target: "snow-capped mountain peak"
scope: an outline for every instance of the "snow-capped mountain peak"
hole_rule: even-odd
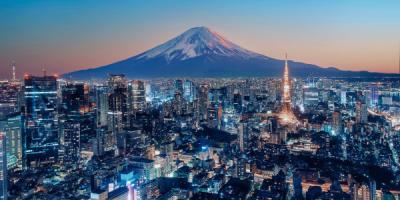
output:
[[[247,50],[231,42],[215,32],[205,27],[196,27],[190,29],[169,41],[145,52],[107,65],[91,69],[81,70],[62,75],[67,78],[85,80],[89,78],[106,78],[108,74],[125,74],[131,78],[149,78],[172,77],[240,77],[267,76],[271,77],[275,76],[282,77],[285,65],[285,61],[258,54]],[[365,72],[360,72],[342,71],[335,68],[322,68],[318,66],[310,64],[289,61],[290,75],[302,77],[316,76],[337,77],[348,77],[355,76],[360,77],[385,76],[388,74],[381,74]]]
[[[162,44],[139,55],[137,59],[146,59],[158,57],[163,57],[169,62],[173,60],[184,60],[195,57],[203,55],[209,55],[211,54],[216,55],[229,56],[250,57],[254,57],[259,55],[259,54],[246,50],[224,38],[222,36],[206,27],[195,27],[186,31],[180,35]]]

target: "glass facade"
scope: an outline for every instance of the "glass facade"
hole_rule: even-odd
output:
[[[46,76],[40,77],[26,76],[24,79],[24,99],[25,131],[24,129],[25,148],[24,155],[26,163],[28,167],[33,163],[38,164],[42,162],[53,162],[57,161],[58,157],[59,140],[58,133],[58,123],[57,106],[58,102],[57,85],[57,78],[54,76]]]

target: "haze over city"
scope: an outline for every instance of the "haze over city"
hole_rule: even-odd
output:
[[[400,14],[399,10],[400,2],[394,0],[376,1],[318,1],[314,0],[304,2],[283,0],[285,1],[254,1],[244,4],[239,1],[187,1],[183,2],[159,1],[121,1],[117,3],[104,1],[0,1],[0,22],[2,26],[0,46],[0,78],[11,77],[11,62],[15,59],[19,78],[24,73],[41,73],[43,67],[49,73],[61,74],[76,70],[106,65],[141,53],[178,35],[191,27],[206,26],[246,49],[274,58],[282,59],[285,52],[289,53],[291,60],[327,67],[335,67],[346,70],[398,73],[398,69],[400,28],[399,24]],[[114,9],[108,9],[111,5]]]

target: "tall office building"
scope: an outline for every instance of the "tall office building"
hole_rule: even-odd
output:
[[[108,90],[107,86],[96,86],[95,90],[96,90],[95,94],[96,98],[96,126],[100,127],[105,126],[107,125],[107,121],[108,105]]]
[[[359,100],[356,104],[356,123],[366,123],[368,120],[368,115],[367,104],[364,103],[360,101]]]
[[[374,200],[378,199],[376,197],[376,181],[372,180],[371,180],[369,184],[369,188],[370,200]]]
[[[95,156],[99,156],[103,155],[105,148],[104,137],[107,131],[107,129],[103,127],[98,127],[96,130],[96,137],[92,139],[92,150]]]
[[[108,123],[110,130],[116,133],[122,132],[122,131],[127,119],[127,106],[126,101],[127,103],[127,97],[124,91],[120,90],[117,90],[110,94],[109,99],[109,110],[108,114],[109,118]]]
[[[183,101],[184,103],[182,95],[179,91],[176,91],[174,95],[173,102],[172,100],[173,107],[173,111],[176,115],[180,115],[183,114],[183,105],[184,107]]]
[[[237,113],[240,113],[242,109],[242,97],[236,90],[233,96],[233,106]]]
[[[61,97],[61,111],[63,115],[63,117],[71,118],[75,118],[80,117],[83,113],[87,111],[89,106],[88,94],[85,90],[85,85],[82,83],[68,83],[68,84],[63,87],[62,86]]]
[[[342,132],[342,127],[343,129],[342,123],[342,119],[341,119],[342,117],[340,112],[339,111],[335,111],[334,113],[333,111],[332,118],[332,127],[333,125],[332,130],[334,135],[339,134],[343,133]]]
[[[145,98],[146,93],[145,88],[144,82],[139,80],[132,80],[128,85],[128,104],[130,112],[143,111],[145,108],[146,99]]]
[[[239,148],[241,152],[244,152],[247,148],[248,138],[249,136],[247,123],[243,122],[242,121],[239,125],[238,129],[239,139]]]
[[[8,191],[7,186],[8,182],[7,173],[7,168],[6,143],[6,135],[2,132],[0,132],[0,200],[7,200],[7,195]]]
[[[305,107],[312,107],[318,104],[319,100],[319,90],[317,88],[313,87],[305,86],[307,87],[303,88],[303,102]]]
[[[183,92],[183,81],[181,80],[175,80],[175,85],[174,83],[175,91],[173,92],[178,92],[182,94]]]
[[[58,159],[59,142],[58,127],[58,116],[57,107],[58,101],[57,88],[57,77],[51,76],[36,77],[28,75],[24,77],[24,107],[23,111],[24,121],[24,149],[23,159],[27,167],[31,167],[33,163],[36,167],[42,162],[50,162],[55,163]]]
[[[372,84],[374,85],[371,85],[370,90],[371,99],[370,106],[375,107],[378,105],[378,97],[379,99],[378,89],[376,84]]]
[[[64,166],[68,167],[73,166],[73,167],[77,167],[79,161],[80,155],[80,124],[78,120],[70,119],[66,119],[68,120],[64,120],[60,123],[61,129],[60,127],[60,132],[62,136],[61,140],[61,144],[63,147],[63,162]]]
[[[193,82],[189,80],[185,80],[185,82],[183,84],[183,95],[186,101],[189,102],[193,102],[193,101],[195,97],[195,88]]]
[[[127,83],[123,75],[111,75],[108,82],[110,93],[108,97],[108,122],[107,124],[109,129],[112,133],[112,143],[115,147],[117,139],[117,134],[122,132],[127,122],[127,116],[128,112],[127,105]]]
[[[199,97],[198,101],[199,107],[198,105],[199,113],[200,120],[204,120],[208,119],[208,105],[209,101],[208,96],[208,92],[209,90],[208,85],[201,84],[199,88]]]
[[[4,118],[8,115],[20,111],[20,85],[12,82],[6,81],[0,81],[0,118]]]
[[[65,167],[76,167],[78,164],[80,156],[80,152],[81,130],[85,129],[80,122],[83,121],[83,115],[89,111],[89,103],[88,90],[84,83],[67,83],[62,89],[61,113],[60,128],[60,140],[62,147],[62,159]]]
[[[18,164],[18,165],[22,164],[22,136],[21,131],[23,128],[23,121],[21,116],[19,113],[15,113],[11,115],[10,115],[5,119],[1,121],[0,122],[0,132],[4,132],[6,134],[7,140],[7,149],[9,161],[8,162],[10,165],[10,162],[17,162],[14,164]]]
[[[346,104],[347,102],[347,92],[345,91],[341,91],[340,96],[340,100],[341,104]]]
[[[127,83],[127,82],[125,78],[125,75],[121,74],[111,74],[109,78],[107,84],[108,82],[108,87],[111,93],[115,91],[113,90],[121,90],[119,89],[124,88],[126,91]]]

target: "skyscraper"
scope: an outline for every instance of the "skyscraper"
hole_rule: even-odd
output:
[[[333,133],[336,135],[337,134],[341,134],[342,132],[342,119],[341,119],[342,117],[340,112],[339,111],[335,111],[334,113],[333,111],[332,118]]]
[[[342,90],[340,94],[340,100],[341,104],[346,104],[347,102],[347,98],[346,91],[344,90]]]
[[[108,90],[107,86],[96,86],[95,91],[96,89],[96,125],[99,127],[106,126],[107,124],[108,103]]]
[[[126,123],[127,106],[126,101],[127,103],[127,97],[124,91],[122,90],[115,90],[114,92],[110,94],[108,102],[109,102],[109,110],[108,114],[109,118],[108,127],[112,129],[110,130],[116,133],[117,133],[122,131],[125,123]]]
[[[42,162],[56,162],[58,159],[59,139],[58,130],[58,120],[57,105],[58,101],[57,88],[57,77],[51,76],[36,77],[28,75],[24,77],[24,107],[23,111],[24,119],[24,146],[25,148],[23,156],[23,160],[26,161],[27,167],[33,166],[30,164],[36,164],[37,167]]]
[[[199,110],[199,114],[200,120],[206,120],[208,117],[208,103],[209,101],[208,96],[208,92],[209,90],[208,85],[201,84],[199,88],[199,97],[198,101],[199,107],[198,105]]]
[[[186,101],[189,102],[193,102],[193,101],[195,97],[195,93],[194,89],[193,82],[189,80],[185,80],[185,82],[183,84],[183,95]]]
[[[356,123],[366,123],[368,120],[368,113],[367,106],[364,102],[358,101],[356,104]]]
[[[19,83],[17,84],[7,81],[0,81],[0,118],[4,118],[8,115],[20,111],[20,87]]]
[[[182,94],[183,92],[183,81],[181,80],[175,80],[175,92],[177,92],[177,91]]]
[[[7,173],[7,168],[6,143],[6,135],[2,132],[0,132],[0,200],[7,200],[7,192],[8,194],[7,186],[8,182]]]
[[[376,181],[372,180],[371,180],[369,184],[369,188],[370,200],[376,200]]]
[[[241,152],[243,152],[245,151],[247,147],[248,139],[249,136],[247,123],[243,122],[242,121],[239,125],[238,129],[239,139],[239,148]]]
[[[70,166],[77,167],[80,156],[80,124],[78,120],[72,119],[66,119],[68,120],[64,120],[60,123],[61,129],[60,127],[62,138],[61,143],[63,147],[63,162],[64,166],[68,167]]]
[[[111,75],[108,82],[110,93],[108,97],[108,122],[107,124],[109,129],[112,133],[112,144],[116,145],[117,138],[117,134],[122,132],[123,129],[127,122],[127,84],[126,80],[124,75]]]
[[[139,80],[132,80],[128,85],[128,103],[130,110],[130,112],[140,111],[144,110],[146,101],[145,96],[145,89],[144,82]]]
[[[4,132],[7,138],[7,147],[8,157],[12,159],[17,161],[18,162],[14,164],[21,164],[22,158],[22,138],[21,131],[23,127],[23,123],[21,115],[19,113],[15,113],[11,115],[10,115],[5,119],[1,121],[0,122],[0,132]]]
[[[371,93],[370,92],[371,98],[370,106],[375,107],[377,106],[378,102],[379,95],[378,93],[378,89],[376,84],[372,84],[374,85],[371,85],[370,89]]]
[[[82,122],[84,113],[89,110],[89,102],[87,92],[87,90],[84,83],[69,83],[62,88],[62,96],[60,122],[60,139],[62,147],[62,151],[63,155],[62,159],[65,167],[76,167],[78,163],[80,155],[80,150],[81,130],[85,129],[80,122]]]
[[[62,105],[61,105],[63,117],[71,118],[75,118],[80,117],[82,113],[86,110],[88,110],[84,107],[88,107],[88,97],[86,93],[85,92],[85,85],[82,83],[68,83],[66,86],[62,87],[62,93],[61,91],[62,100]]]

